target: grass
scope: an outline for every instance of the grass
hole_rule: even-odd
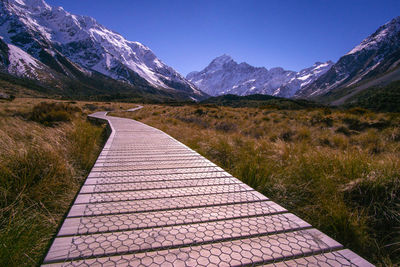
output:
[[[63,102],[45,99],[25,99],[17,98],[13,102],[5,101],[0,102],[0,266],[34,266],[39,264],[80,186],[94,163],[105,139],[105,132],[104,127],[92,124],[86,121],[86,114],[93,112],[84,105],[90,104],[93,110],[106,108],[110,109],[121,108],[117,103],[109,103]]]
[[[177,106],[155,105],[147,105],[136,113],[116,112],[111,114],[132,118],[161,129],[200,153],[259,191],[337,240],[347,247],[379,266],[400,265],[400,113],[374,113],[364,109],[337,110],[326,108],[311,108],[299,110],[284,110],[271,107],[249,108],[238,108],[204,105]]]
[[[324,108],[312,108],[297,110],[287,110],[266,105],[256,108],[243,108],[221,107],[214,105],[185,105],[181,106],[149,105],[134,113],[118,112],[133,106],[122,103],[59,101],[46,99],[18,99],[0,102],[0,266],[27,266],[38,265],[84,179],[94,162],[104,139],[104,128],[86,122],[86,114],[101,110],[110,110],[120,116],[131,117],[161,129],[196,150],[248,184],[379,266],[400,265],[400,115],[395,113],[374,113],[359,107],[343,111]]]

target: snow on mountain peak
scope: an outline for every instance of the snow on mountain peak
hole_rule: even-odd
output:
[[[59,7],[51,7],[42,0],[10,0],[0,5],[0,15],[5,18],[0,18],[0,34],[6,37],[7,41],[21,47],[25,51],[31,50],[32,47],[38,47],[33,42],[39,43],[52,48],[46,48],[48,53],[53,55],[55,51],[62,54],[88,71],[96,71],[112,78],[129,82],[136,78],[133,72],[143,78],[151,85],[158,88],[173,89],[188,91],[197,94],[202,94],[194,86],[172,68],[168,66],[158,59],[149,48],[138,42],[129,41],[119,34],[103,26],[91,17],[74,15]],[[32,42],[28,44],[25,40],[19,41],[16,37],[20,33],[27,34],[32,37]],[[38,59],[40,50],[34,56]]]
[[[303,70],[297,73],[293,71],[284,70],[280,67],[272,68],[268,71],[265,67],[254,67],[244,62],[237,64],[230,56],[224,55],[214,59],[204,70],[197,72],[192,72],[187,75],[187,78],[202,90],[210,95],[235,94],[239,95],[258,94],[265,94],[289,97],[293,96],[301,87],[313,81],[331,67],[333,63],[330,61],[323,63],[318,62],[311,67]]]
[[[224,54],[214,59],[213,62],[224,63],[228,62],[233,60],[232,57],[226,54]]]
[[[223,66],[225,64],[233,61],[232,57],[231,57],[228,55],[224,54],[224,55],[218,57],[213,60],[210,64],[210,66]]]
[[[400,16],[398,16],[377,29],[379,30],[376,31],[376,32],[365,39],[358,45],[355,47],[349,52],[345,55],[349,55],[354,54],[362,50],[367,49],[365,50],[375,49],[377,48],[379,44],[388,40],[393,36],[394,36],[399,33],[400,33]]]
[[[387,23],[381,26],[372,34],[366,38],[358,45],[338,60],[327,73],[323,75],[313,82],[306,86],[295,94],[299,97],[314,97],[319,95],[323,95],[336,88],[347,88],[356,87],[364,81],[369,80],[371,81],[382,75],[398,67],[400,60],[400,16],[393,19]],[[381,81],[385,79],[380,77]]]
[[[52,8],[43,0],[8,0],[9,3],[14,5],[17,6],[28,9],[32,11],[41,12],[45,10],[49,10]]]

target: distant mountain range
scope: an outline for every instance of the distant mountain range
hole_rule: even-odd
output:
[[[22,86],[29,85],[37,91],[65,97],[94,97],[116,99],[125,98],[163,100],[201,100],[211,96],[231,94],[242,96],[254,94],[262,94],[288,98],[306,98],[329,104],[340,105],[354,100],[361,91],[373,87],[382,87],[393,81],[400,80],[400,16],[382,26],[336,62],[317,62],[312,66],[298,72],[277,68],[254,67],[244,62],[239,64],[227,55],[217,57],[203,70],[189,73],[186,78],[159,60],[149,48],[138,42],[129,41],[119,34],[104,27],[90,17],[74,15],[59,7],[51,7],[42,0],[1,0],[0,5],[0,81],[6,81],[8,90],[17,90],[8,84],[17,82]]]
[[[138,42],[129,41],[117,33],[106,28],[90,17],[74,15],[61,8],[51,7],[42,0],[2,0],[0,4],[0,35],[2,39],[1,44],[2,70],[14,75],[21,77],[39,80],[41,83],[66,89],[66,80],[71,88],[74,81],[87,86],[93,80],[108,80],[109,92],[116,91],[120,83],[124,83],[124,88],[130,87],[131,92],[143,91],[189,99],[202,99],[207,96],[172,68],[168,66],[158,59],[150,49]]]
[[[331,61],[315,63],[312,67],[297,72],[276,68],[268,69],[261,67],[253,67],[246,63],[236,63],[231,57],[224,55],[213,60],[205,69],[189,73],[186,78],[202,90],[210,95],[215,96],[227,94],[243,95],[258,94],[264,94],[282,97],[289,97],[315,99],[327,102],[332,101],[338,104],[342,102],[337,100],[352,92],[357,88],[356,92],[372,86],[386,84],[392,81],[400,79],[399,65],[400,61],[400,17],[397,17],[379,28],[376,32],[367,38],[345,55],[335,64]]]
[[[334,63],[330,61],[324,63],[318,62],[311,67],[297,72],[283,69],[279,67],[268,70],[263,67],[254,67],[244,62],[239,64],[234,61],[229,55],[223,55],[213,60],[206,68],[199,72],[195,71],[188,74],[186,78],[193,83],[203,91],[210,95],[215,96],[227,94],[233,94],[241,96],[255,94],[263,94],[284,97],[292,97],[298,90],[314,81],[328,70]]]

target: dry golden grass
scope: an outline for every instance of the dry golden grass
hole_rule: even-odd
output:
[[[116,112],[111,114],[136,119],[160,129],[199,152],[243,181],[288,209],[371,261],[381,266],[399,264],[400,246],[400,114],[373,113],[360,109],[355,109],[344,111],[325,109],[316,109],[292,111],[254,108],[239,108],[200,106],[177,106],[147,105],[136,113]]]
[[[0,266],[33,266],[39,264],[50,242],[87,174],[94,163],[105,139],[104,127],[94,125],[86,121],[86,115],[96,109],[113,108],[120,108],[119,104],[76,102],[63,101],[65,105],[78,108],[68,109],[67,116],[63,115],[60,121],[51,122],[52,127],[33,121],[32,113],[33,107],[44,101],[48,103],[61,102],[57,100],[41,99],[17,99],[12,102],[0,102]]]

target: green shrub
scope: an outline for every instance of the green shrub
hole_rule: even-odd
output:
[[[85,104],[83,107],[83,108],[88,110],[90,111],[94,111],[100,108],[96,105],[92,104],[88,103],[90,104]]]
[[[200,116],[204,114],[204,110],[200,108],[199,108],[195,110],[194,113],[195,114]]]
[[[283,141],[289,142],[292,141],[292,137],[296,134],[295,132],[289,129],[290,130],[285,130],[281,132],[280,137]]]
[[[53,126],[57,123],[62,122],[66,122],[70,121],[75,113],[81,111],[78,107],[74,107],[68,104],[60,103],[49,103],[43,102],[35,106],[34,105],[32,112],[27,116],[32,120],[40,123],[46,126]]]
[[[368,126],[368,124],[364,122],[361,122],[360,119],[354,116],[347,116],[343,118],[342,119],[342,120],[348,127],[351,130],[361,131],[367,128]]]
[[[353,107],[355,108],[351,108],[347,110],[347,112],[352,114],[361,115],[365,114],[369,112],[367,109],[359,107]]]
[[[237,125],[233,123],[222,121],[223,122],[218,122],[215,126],[215,128],[217,131],[226,132],[224,133],[236,131],[237,127]]]
[[[347,136],[350,136],[351,135],[351,131],[346,127],[345,126],[341,126],[339,127],[334,131],[337,133],[341,133]]]
[[[328,116],[323,116],[319,113],[317,114],[312,116],[310,120],[311,125],[316,125],[321,124],[327,127],[332,127],[334,122],[332,117]]]

